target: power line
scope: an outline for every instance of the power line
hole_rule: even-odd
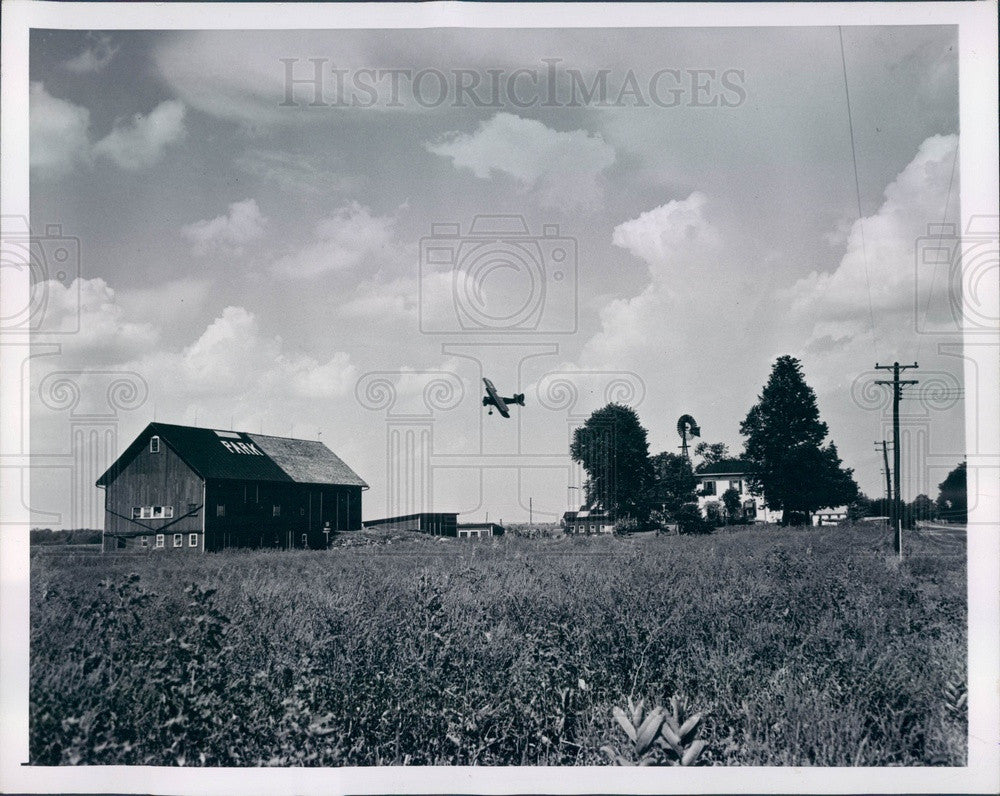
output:
[[[846,62],[842,32],[842,26],[838,26],[841,59],[849,125],[854,178],[855,184],[859,227],[861,239],[865,271],[873,351],[877,357],[876,330],[871,292],[871,288],[863,220],[863,214],[861,202],[854,130],[846,66]]]

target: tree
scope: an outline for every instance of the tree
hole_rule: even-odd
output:
[[[740,494],[738,490],[733,487],[729,487],[722,495],[722,502],[725,508],[726,514],[729,522],[732,523],[741,518],[742,512]]]
[[[652,509],[662,511],[671,516],[675,515],[683,504],[696,501],[695,491],[698,481],[692,470],[690,463],[683,455],[662,451],[651,458],[653,477],[649,500]]]
[[[706,502],[704,506],[705,512],[705,520],[713,527],[717,527],[724,524],[722,504],[717,500],[711,500]]]
[[[829,429],[820,419],[815,393],[805,382],[799,361],[792,356],[781,356],[775,363],[767,383],[739,429],[746,438],[743,458],[750,464],[749,484],[756,493],[763,492],[769,507],[783,510],[783,524],[797,516],[808,515],[820,508],[851,503],[859,493],[850,468],[843,468],[835,444],[822,445]]]
[[[583,466],[588,476],[585,485],[587,501],[592,505],[599,503],[616,519],[632,518],[644,526],[649,514],[648,496],[653,477],[653,468],[649,456],[646,430],[642,427],[634,410],[625,405],[611,403],[591,414],[583,425],[575,430],[570,450],[572,458]]]
[[[908,507],[908,512],[914,521],[926,521],[934,519],[936,509],[935,504],[926,494],[919,494]]]
[[[953,522],[966,523],[968,519],[967,504],[967,462],[963,461],[947,475],[944,481],[939,484],[939,495],[936,501],[940,517]]]
[[[708,466],[726,460],[729,456],[728,446],[724,443],[716,443],[700,442],[694,449],[695,454],[701,457],[702,461],[697,468],[699,471]]]
[[[707,534],[712,532],[713,528],[712,524],[702,516],[701,512],[698,507],[697,503],[693,502],[682,505],[675,516],[678,524],[678,532],[681,534]]]

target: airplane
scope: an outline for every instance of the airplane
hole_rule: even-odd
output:
[[[494,406],[504,418],[509,418],[508,404],[515,404],[524,407],[524,394],[516,394],[512,397],[508,398],[502,397],[498,394],[492,382],[488,378],[483,378],[487,394],[482,400],[484,406],[490,406],[489,414],[492,415]]]

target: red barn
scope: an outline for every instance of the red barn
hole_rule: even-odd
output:
[[[105,489],[105,525],[103,549],[146,549],[180,552],[203,552],[235,547],[264,548],[325,548],[333,531],[361,529],[361,496],[368,485],[322,442],[152,422],[97,481],[97,486]]]

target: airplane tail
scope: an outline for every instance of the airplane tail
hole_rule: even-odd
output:
[[[524,400],[524,393],[520,394],[515,394],[513,398],[512,402],[523,407],[525,405]]]

